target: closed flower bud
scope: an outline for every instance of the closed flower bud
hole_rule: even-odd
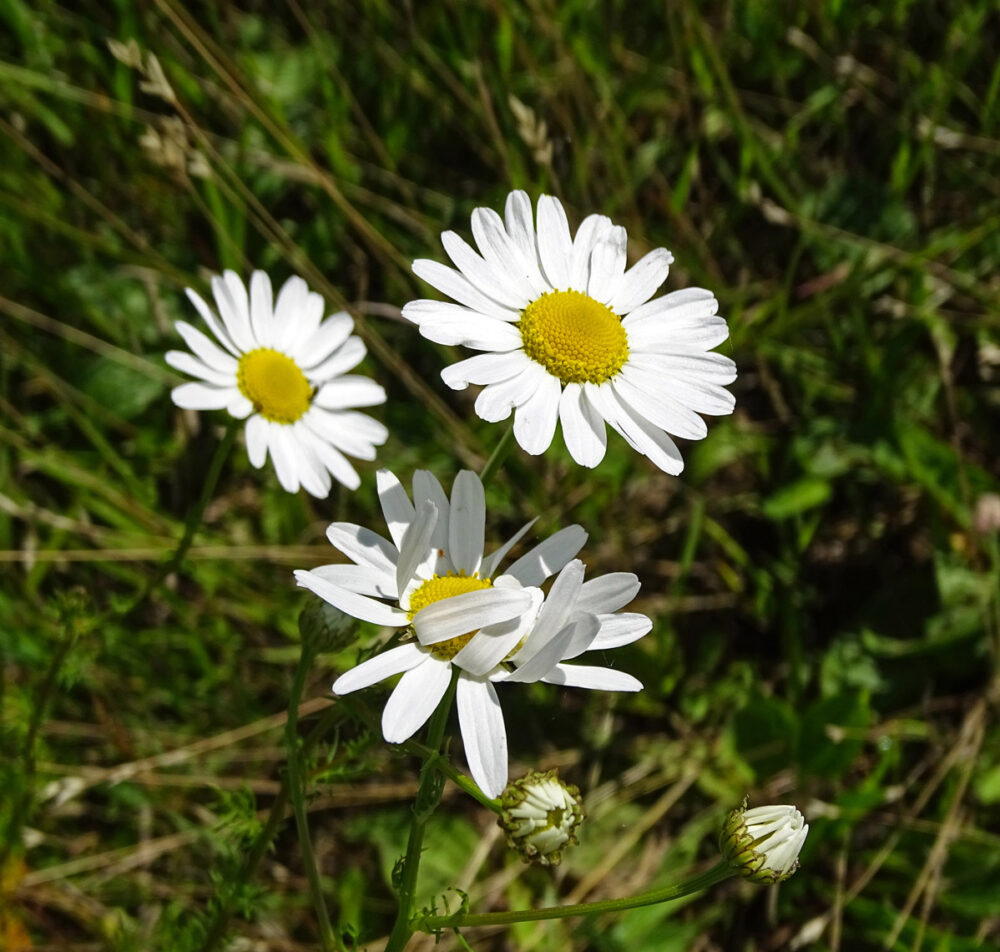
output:
[[[498,822],[507,835],[508,845],[520,853],[525,862],[546,866],[554,866],[560,863],[564,846],[577,843],[575,832],[585,815],[578,787],[561,782],[555,769],[545,772],[534,771],[505,787],[501,800],[503,811]]]
[[[772,805],[748,809],[745,799],[742,806],[732,811],[724,824],[720,839],[720,847],[727,861],[744,877],[755,883],[774,884],[789,878],[798,867],[798,856],[809,829],[798,809],[789,805]]]
[[[355,638],[358,627],[358,621],[331,605],[321,601],[311,600],[300,613],[298,623],[303,649],[313,653],[338,651],[352,644]]]

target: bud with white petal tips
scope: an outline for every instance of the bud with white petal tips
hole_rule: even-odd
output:
[[[501,796],[502,813],[498,822],[507,835],[507,845],[519,852],[525,862],[546,866],[555,866],[561,862],[563,847],[577,843],[576,830],[585,816],[579,789],[560,780],[555,769],[545,772],[531,771],[524,777],[509,784]]]
[[[764,884],[775,884],[789,878],[798,867],[798,856],[809,829],[798,809],[790,805],[772,805],[748,809],[745,798],[743,804],[728,815],[720,837],[720,846],[725,858],[736,871],[752,882]]]

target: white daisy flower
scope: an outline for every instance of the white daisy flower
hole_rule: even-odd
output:
[[[298,583],[352,617],[388,627],[412,628],[417,640],[387,650],[342,675],[332,686],[336,694],[346,694],[403,673],[383,711],[382,726],[386,740],[398,744],[413,735],[428,719],[446,693],[454,670],[458,670],[456,701],[466,754],[473,778],[489,796],[499,796],[507,781],[507,739],[492,676],[507,673],[501,665],[525,640],[545,601],[539,585],[566,565],[582,547],[587,535],[577,524],[558,531],[500,572],[500,564],[512,547],[534,523],[530,522],[494,552],[484,556],[485,498],[481,480],[473,473],[465,470],[456,477],[450,500],[434,476],[423,470],[413,474],[413,502],[395,476],[384,470],[378,472],[378,491],[391,541],[368,529],[345,522],[330,525],[327,538],[353,562],[294,572]]]
[[[665,249],[654,249],[626,271],[626,231],[603,215],[590,215],[572,237],[565,212],[557,198],[543,195],[538,199],[536,227],[527,193],[515,190],[507,198],[504,221],[490,208],[476,208],[472,215],[472,231],[480,254],[453,232],[443,232],[442,242],[457,270],[426,258],[413,262],[414,273],[458,303],[421,300],[408,303],[402,311],[429,340],[486,352],[447,367],[441,377],[450,388],[462,390],[470,384],[485,385],[474,406],[479,417],[495,423],[513,414],[516,440],[528,454],[538,455],[550,446],[558,419],[570,454],[580,465],[595,467],[605,455],[607,422],[637,451],[668,473],[679,474],[684,467],[680,452],[669,434],[695,440],[705,437],[707,426],[699,414],[719,415],[731,413],[735,399],[724,387],[737,377],[733,360],[710,351],[729,337],[726,321],[716,316],[718,304],[711,291],[693,287],[650,300],[667,275],[673,256]]]
[[[269,277],[261,271],[253,272],[248,290],[233,271],[212,278],[212,289],[219,316],[190,288],[186,292],[218,343],[183,320],[174,325],[192,351],[169,351],[164,358],[172,367],[199,379],[174,388],[172,398],[177,406],[198,410],[225,409],[236,419],[247,419],[245,434],[250,463],[260,469],[269,453],[282,486],[289,493],[301,487],[314,496],[325,499],[331,489],[331,476],[352,490],[360,484],[359,476],[344,454],[367,460],[375,459],[375,447],[385,442],[389,433],[382,424],[355,409],[385,403],[384,388],[367,377],[346,374],[364,358],[367,348],[353,332],[353,319],[344,311],[324,319],[325,302],[298,277],[289,277],[274,300]]]

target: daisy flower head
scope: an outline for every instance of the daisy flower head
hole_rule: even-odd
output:
[[[586,540],[586,532],[576,524],[557,531],[501,571],[501,562],[534,522],[529,522],[499,548],[485,554],[485,495],[477,474],[465,470],[456,477],[449,497],[431,472],[417,471],[412,480],[412,500],[396,476],[385,470],[378,472],[378,493],[390,538],[353,524],[333,523],[327,537],[351,562],[295,571],[297,582],[352,617],[387,627],[412,630],[415,639],[378,654],[342,675],[332,686],[336,694],[347,694],[402,673],[383,711],[382,726],[386,741],[400,743],[414,734],[437,708],[457,671],[456,701],[465,750],[474,779],[489,796],[499,796],[507,780],[507,741],[499,704],[490,676],[507,673],[501,664],[525,640],[544,603],[541,584],[571,561]]]
[[[587,536],[577,524],[559,530],[502,570],[502,560],[533,524],[532,520],[492,553],[484,555],[485,499],[480,477],[466,470],[457,475],[449,498],[433,475],[421,470],[413,475],[412,500],[396,477],[384,470],[378,472],[379,496],[390,539],[354,524],[334,523],[327,532],[331,543],[353,562],[294,572],[299,584],[351,616],[387,627],[411,630],[415,639],[380,653],[337,678],[332,691],[344,695],[402,673],[383,711],[382,728],[386,741],[399,743],[409,738],[430,718],[457,673],[456,695],[459,723],[472,776],[488,796],[497,797],[507,783],[507,735],[494,682],[543,680],[553,683],[613,690],[637,690],[641,685],[634,678],[608,669],[562,664],[591,647],[610,648],[633,641],[650,629],[648,618],[616,612],[639,588],[634,576],[621,573],[583,583],[583,564],[574,558]],[[539,586],[558,573],[546,596]]]
[[[366,377],[347,374],[365,357],[366,347],[353,332],[353,320],[345,311],[324,318],[325,301],[298,277],[289,277],[274,298],[269,277],[263,271],[253,271],[248,288],[232,270],[220,276],[213,276],[211,286],[218,314],[191,288],[187,293],[215,340],[183,320],[174,324],[191,351],[169,351],[164,358],[173,367],[198,379],[175,387],[171,397],[177,406],[196,410],[225,409],[236,419],[246,419],[245,436],[250,463],[260,469],[269,454],[283,489],[294,493],[301,487],[317,498],[328,496],[332,478],[353,490],[361,481],[345,454],[365,460],[375,459],[375,448],[386,441],[388,433],[383,424],[356,410],[386,402],[383,387]]]
[[[735,363],[711,350],[729,337],[726,321],[716,315],[718,303],[710,291],[693,287],[652,298],[668,274],[673,255],[664,248],[654,249],[626,270],[626,231],[603,215],[589,215],[572,236],[562,203],[547,194],[539,197],[535,218],[526,192],[514,190],[507,198],[504,218],[489,208],[476,208],[472,215],[472,231],[479,253],[454,232],[444,232],[441,242],[456,268],[423,258],[412,263],[415,274],[457,303],[423,300],[407,303],[402,312],[431,341],[483,351],[448,367],[441,374],[446,385],[458,391],[472,384],[485,386],[474,403],[478,416],[493,423],[505,419],[514,411],[514,437],[527,454],[538,455],[550,446],[558,420],[570,455],[583,466],[595,467],[606,452],[606,423],[662,470],[676,475],[684,468],[681,454],[669,434],[697,441],[707,434],[702,415],[730,414],[735,399],[724,387],[736,379]]]

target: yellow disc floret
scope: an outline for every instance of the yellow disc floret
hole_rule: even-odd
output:
[[[258,348],[243,355],[239,362],[237,372],[237,383],[240,391],[253,405],[255,410],[269,421],[284,424],[295,423],[308,409],[314,392],[309,382],[294,360],[272,348]]]
[[[476,574],[471,575],[450,572],[442,576],[436,575],[424,582],[410,595],[408,615],[411,620],[422,609],[435,602],[458,595],[492,587],[492,580],[488,578],[481,578]],[[429,646],[429,650],[437,657],[446,660],[451,660],[471,639],[476,632],[474,631]]]
[[[580,291],[557,291],[543,295],[528,305],[522,313],[519,325],[525,353],[565,384],[589,382],[597,384],[606,382],[619,372],[629,356],[627,335],[619,317],[604,305]]]

